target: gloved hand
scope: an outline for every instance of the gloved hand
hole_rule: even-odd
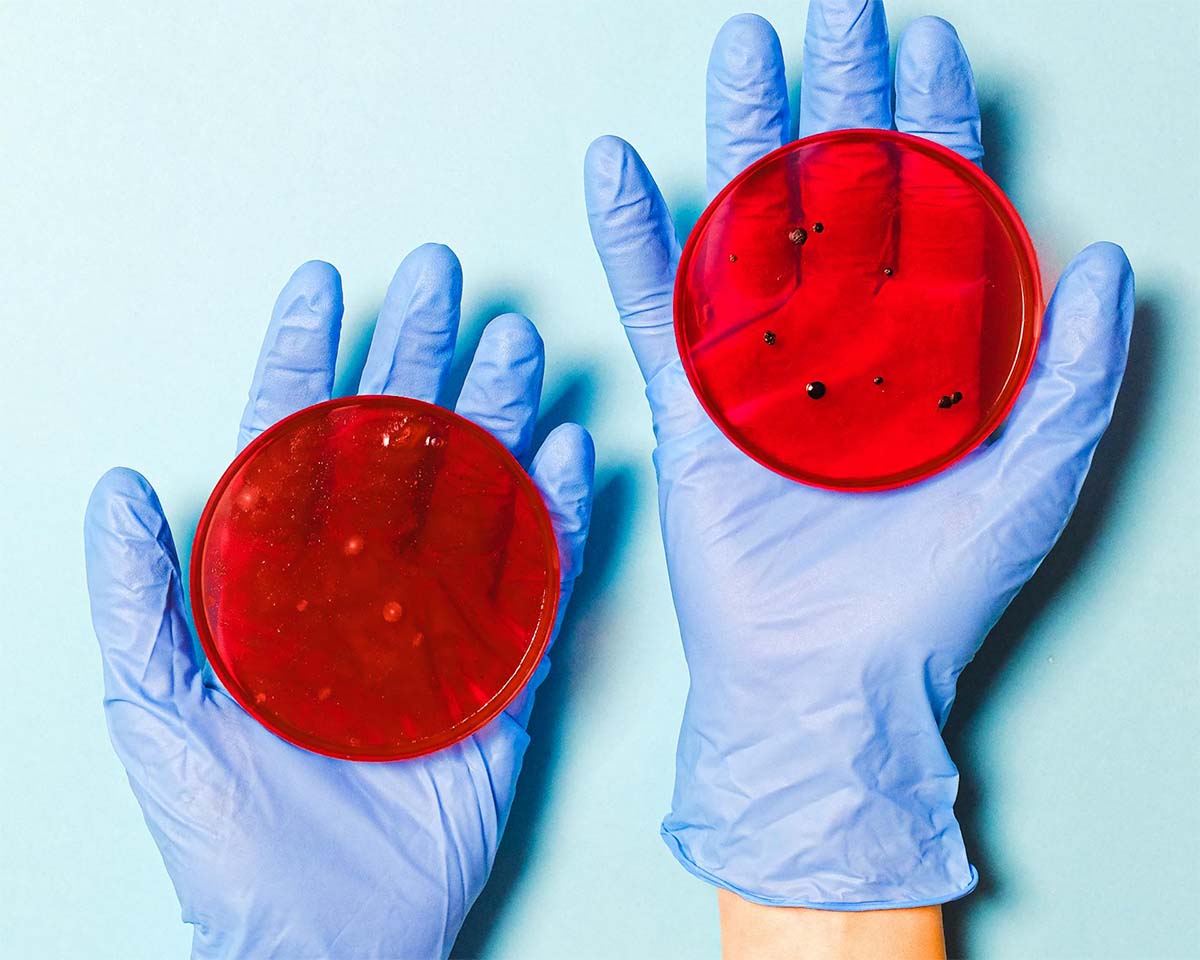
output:
[[[353,763],[309,753],[273,736],[219,688],[205,684],[194,656],[176,551],[157,497],[141,475],[117,468],[100,479],[86,511],[85,544],[93,619],[103,658],[106,713],[110,734],[178,894],[184,920],[194,925],[194,958],[426,958],[447,956],[457,931],[488,876],[507,816],[528,738],[525,730],[535,688],[549,669],[544,660],[532,682],[499,718],[459,744],[419,759],[393,763]],[[387,292],[361,380],[361,393],[396,393],[434,402],[451,365],[460,313],[461,269],[449,248],[426,244],[405,258]],[[329,264],[310,261],[297,270],[276,302],[242,422],[239,447],[277,420],[330,396],[342,311],[341,278]],[[457,404],[457,412],[487,428],[523,463],[529,454],[545,366],[542,341],[527,318],[508,313],[487,326]],[[563,576],[559,623],[580,568],[590,513],[594,455],[590,437],[580,426],[565,423],[550,434],[528,467],[555,524]]]
[[[1035,368],[1000,438],[929,480],[890,492],[862,494],[823,491],[782,478],[740,453],[708,419],[693,394],[677,353],[670,304],[679,248],[664,200],[636,152],[619,138],[593,142],[585,162],[587,210],[613,296],[643,375],[654,424],[661,522],[671,583],[691,680],[678,748],[675,793],[661,833],[682,865],[697,876],[758,903],[840,909],[902,907],[940,903],[968,893],[976,881],[952,810],[959,778],[939,734],[953,702],[957,678],[997,619],[1055,542],[1071,514],[1097,442],[1108,423],[1125,364],[1133,301],[1133,276],[1122,250],[1106,243],[1088,247],[1065,270],[1049,307]],[[845,127],[890,127],[931,138],[976,161],[982,157],[979,111],[970,67],[953,27],[933,17],[916,20],[899,40],[892,109],[886,23],[880,2],[811,0],[798,125],[800,136]],[[787,140],[790,109],[779,42],[770,24],[752,15],[729,20],[717,38],[708,67],[708,191],[711,196],[741,169]]]

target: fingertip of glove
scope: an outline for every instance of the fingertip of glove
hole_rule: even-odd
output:
[[[1115,310],[1124,326],[1128,327],[1132,320],[1132,308],[1135,291],[1135,280],[1133,268],[1124,249],[1119,244],[1109,241],[1098,241],[1086,247],[1072,260],[1059,283],[1071,291],[1077,283],[1094,296],[1103,310]]]
[[[451,247],[439,242],[427,242],[416,247],[407,255],[404,262],[410,262],[421,266],[426,269],[437,269],[450,272],[461,270],[461,262]]]
[[[758,14],[750,12],[744,12],[730,17],[724,22],[717,35],[717,40],[728,43],[733,42],[771,38],[776,38],[776,32],[769,20]]]
[[[583,426],[573,422],[566,422],[555,427],[547,436],[538,454],[535,470],[560,477],[570,471],[583,476],[590,487],[594,475],[595,461],[595,448],[593,438]]]
[[[948,20],[932,15],[926,15],[918,18],[910,23],[903,31],[897,44],[898,56],[903,52],[924,60],[931,54],[943,54],[956,48],[961,49],[961,42],[955,28]]]
[[[511,312],[498,315],[487,324],[481,337],[481,344],[486,342],[491,353],[512,362],[531,357],[544,355],[544,343],[540,334],[533,322],[523,314]]]
[[[897,43],[896,54],[896,80],[898,85],[904,84],[915,85],[917,92],[938,93],[938,81],[969,85],[965,88],[973,91],[973,79],[967,55],[956,30],[947,20],[934,16],[923,16],[912,22],[902,33]]]
[[[302,263],[291,275],[287,286],[294,291],[307,290],[316,293],[326,291],[340,299],[341,293],[341,277],[339,271],[331,264],[323,260],[315,259]]]
[[[342,284],[340,274],[332,264],[321,260],[309,260],[296,268],[280,293],[275,306],[275,319],[315,316],[319,317],[339,317],[342,309]]]
[[[1084,248],[1076,258],[1075,262],[1085,264],[1093,280],[1111,280],[1122,286],[1133,285],[1133,268],[1123,247],[1117,243],[1110,241],[1097,241]]]
[[[557,426],[545,440],[531,467],[531,472],[550,510],[560,551],[561,573],[565,584],[573,582],[582,570],[584,545],[590,525],[594,487],[595,453],[591,435],[581,426],[571,421]]]
[[[1074,378],[1095,374],[1114,388],[1120,382],[1132,328],[1134,288],[1133,271],[1124,250],[1116,243],[1098,242],[1086,247],[1068,265],[1059,279],[1046,312],[1046,325],[1039,351],[1039,363],[1054,368],[1069,366],[1075,371]],[[1111,404],[1111,400],[1101,396],[1101,401]]]
[[[340,273],[331,263],[318,259],[312,259],[305,262],[296,268],[292,275],[292,280],[302,283],[308,283],[314,285],[335,283],[340,285]]]
[[[811,41],[822,42],[832,39],[839,39],[847,36],[863,17],[876,13],[883,14],[881,0],[811,0],[809,7],[808,24],[809,28],[806,32],[805,41],[807,49]]]
[[[462,269],[461,262],[453,250],[447,245],[436,242],[429,242],[420,245],[407,254],[398,266],[393,279],[393,284],[402,281],[418,282],[428,279],[435,279],[440,282],[447,278],[461,290]]]
[[[161,509],[156,493],[146,478],[136,471],[125,467],[115,467],[105,472],[95,484],[85,510],[84,526],[86,543],[90,543],[91,536],[96,532],[113,533],[135,532],[157,539],[162,531]]]
[[[782,48],[776,31],[771,23],[760,15],[743,12],[728,19],[719,30],[714,41],[709,60],[709,70],[723,79],[742,78],[758,83],[761,79],[763,72],[776,69],[782,61]]]
[[[145,477],[135,470],[124,467],[113,467],[106,471],[97,481],[90,496],[87,508],[89,516],[94,512],[103,509],[112,501],[151,500],[155,497],[153,489]]]
[[[605,134],[597,137],[590,143],[585,153],[585,168],[595,168],[621,155],[626,151],[632,149],[629,143],[619,136],[611,134]]]
[[[602,187],[610,189],[622,180],[623,172],[630,161],[637,156],[636,151],[628,142],[615,135],[603,135],[592,141],[585,154],[584,162],[585,184],[589,199],[597,189]]]

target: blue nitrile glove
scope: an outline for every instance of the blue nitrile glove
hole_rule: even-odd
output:
[[[823,491],[785,479],[738,452],[701,410],[680,363],[672,326],[672,285],[680,251],[666,205],[642,161],[629,145],[609,136],[592,144],[584,167],[590,225],[624,326],[644,376],[654,424],[661,521],[672,589],[691,679],[679,743],[674,800],[661,832],[673,853],[691,873],[758,903],[840,909],[900,907],[939,903],[966,894],[976,882],[953,811],[958,775],[939,734],[953,702],[957,678],[997,619],[1055,542],[1072,511],[1097,442],[1107,425],[1125,364],[1133,301],[1133,276],[1122,250],[1106,243],[1087,247],[1066,270],[1050,305],[1034,371],[1001,437],[930,480],[890,492],[862,494]],[[913,22],[899,42],[892,113],[887,30],[881,3],[813,0],[808,11],[799,135],[845,127],[892,127],[933,139],[976,161],[982,156],[979,113],[971,70],[953,28],[932,17]],[[787,140],[790,114],[779,41],[767,21],[741,15],[725,24],[716,41],[708,68],[708,189],[711,196],[741,169]]]
[[[102,652],[109,732],[179,896],[184,921],[194,925],[194,958],[445,958],[469,908],[486,880],[505,824],[525,748],[533,690],[549,670],[547,660],[510,708],[480,732],[445,750],[417,759],[391,763],[354,763],[312,754],[273,736],[220,689],[205,685],[193,653],[176,550],[157,498],[143,477],[119,468],[102,477],[88,505],[85,526],[87,570],[94,624]],[[361,393],[397,393],[434,402],[452,362],[460,310],[461,272],[456,256],[445,246],[425,245],[405,259],[387,292],[361,381]],[[310,261],[297,270],[276,302],[242,422],[239,447],[278,419],[330,396],[342,311],[341,279],[331,265]],[[456,409],[490,431],[523,463],[529,456],[545,365],[541,338],[528,319],[509,313],[486,327]],[[559,623],[580,567],[590,514],[594,453],[588,433],[567,423],[550,433],[528,468],[547,505],[557,535],[563,574]]]

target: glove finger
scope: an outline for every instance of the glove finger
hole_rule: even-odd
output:
[[[896,96],[895,125],[898,130],[930,139],[954,150],[973,162],[980,163],[983,156],[980,125],[980,112],[973,74],[968,58],[952,25],[939,18],[928,16],[914,21],[903,33],[898,44],[896,60],[895,89]]]
[[[360,381],[359,393],[402,395],[432,403],[436,402],[452,362],[460,317],[462,289],[462,271],[458,258],[447,246],[431,243],[415,248],[400,265],[386,293]]]
[[[586,203],[592,236],[607,276],[611,293],[640,369],[647,381],[678,355],[672,319],[673,283],[680,250],[670,214],[659,190],[639,155],[626,141],[608,135],[593,142],[586,153],[584,174]]]
[[[485,428],[502,443],[522,462],[528,456],[541,395],[544,367],[544,348],[542,340],[533,324],[521,314],[510,313],[494,318],[484,330],[457,403],[456,412]]]
[[[800,103],[799,134],[803,137],[830,130],[848,128],[890,128],[892,124],[888,30],[882,0],[812,0],[809,6],[805,40]]]
[[[1050,548],[1069,518],[1099,439],[1108,425],[1124,371],[1133,316],[1135,278],[1123,249],[1112,243],[1096,243],[1083,250],[1063,272],[1046,314],[1046,327],[1032,374],[1000,439],[980,459],[1005,495],[995,498],[1007,506],[1021,503],[1020,518],[1036,527],[1032,536],[1022,536],[1021,541],[1037,560]]]
[[[551,431],[536,454],[530,468],[531,478],[544,497],[554,528],[559,548],[561,580],[563,589],[559,604],[560,611],[566,607],[573,585],[582,570],[584,549],[589,529],[594,479],[595,457],[594,443],[588,431],[578,424],[564,423]]]
[[[592,438],[584,428],[574,423],[565,423],[554,429],[547,437],[536,454],[530,468],[531,479],[543,495],[555,532],[560,558],[561,588],[553,637],[557,636],[577,578],[582,570],[584,550],[590,524],[594,482],[595,453]],[[549,671],[549,650],[530,681],[506,711],[523,726],[527,724],[534,693]]]
[[[787,138],[789,121],[789,106],[782,51],[778,36],[769,22],[754,14],[742,14],[727,21],[717,35],[708,61],[706,109],[707,150],[707,186],[710,199],[750,164],[783,145]]]
[[[239,450],[265,429],[284,417],[313,404],[329,399],[332,389],[338,340],[343,311],[341,279],[335,268],[321,261],[310,261],[300,266],[285,285],[276,301],[260,353],[238,436]]]
[[[154,490],[144,478],[132,470],[117,468],[106,473],[97,483],[86,509],[84,528],[86,571],[93,623],[102,654],[106,713],[113,745],[130,775],[140,781],[146,769],[166,769],[186,734],[185,719],[196,707],[203,693],[185,614],[179,565],[171,533]]]

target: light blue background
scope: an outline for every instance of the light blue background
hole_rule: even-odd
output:
[[[277,289],[298,262],[320,256],[344,271],[347,311],[346,390],[392,269],[410,248],[428,239],[451,243],[465,264],[465,349],[494,312],[519,308],[537,321],[548,345],[547,409],[586,422],[599,446],[599,492],[587,570],[533,722],[533,745],[493,879],[459,940],[461,953],[510,958],[716,957],[714,893],[676,867],[657,837],[671,788],[674,743],[686,682],[657,530],[648,414],[585,224],[580,176],[584,147],[597,133],[618,132],[639,146],[686,229],[703,204],[703,71],[713,33],[741,2],[608,3],[242,4],[6,3],[0,13],[0,240],[5,460],[0,514],[3,788],[0,792],[0,953],[19,958],[159,958],[185,955],[190,941],[164,870],[105,735],[98,656],[86,609],[80,532],[83,506],[94,479],[112,463],[138,467],[156,484],[185,552],[201,503],[229,458],[264,323]],[[964,778],[960,812],[982,889],[947,913],[952,949],[979,957],[1194,957],[1200,834],[1197,489],[1200,377],[1198,7],[1197,3],[896,1],[888,8],[894,33],[926,11],[954,21],[976,66],[992,170],[1019,203],[1051,281],[1074,250],[1100,237],[1124,243],[1137,271],[1139,307],[1129,376],[1078,514],[1063,541],[969,669],[948,737]],[[757,8],[778,26],[796,86],[804,25],[803,3],[763,2]]]

